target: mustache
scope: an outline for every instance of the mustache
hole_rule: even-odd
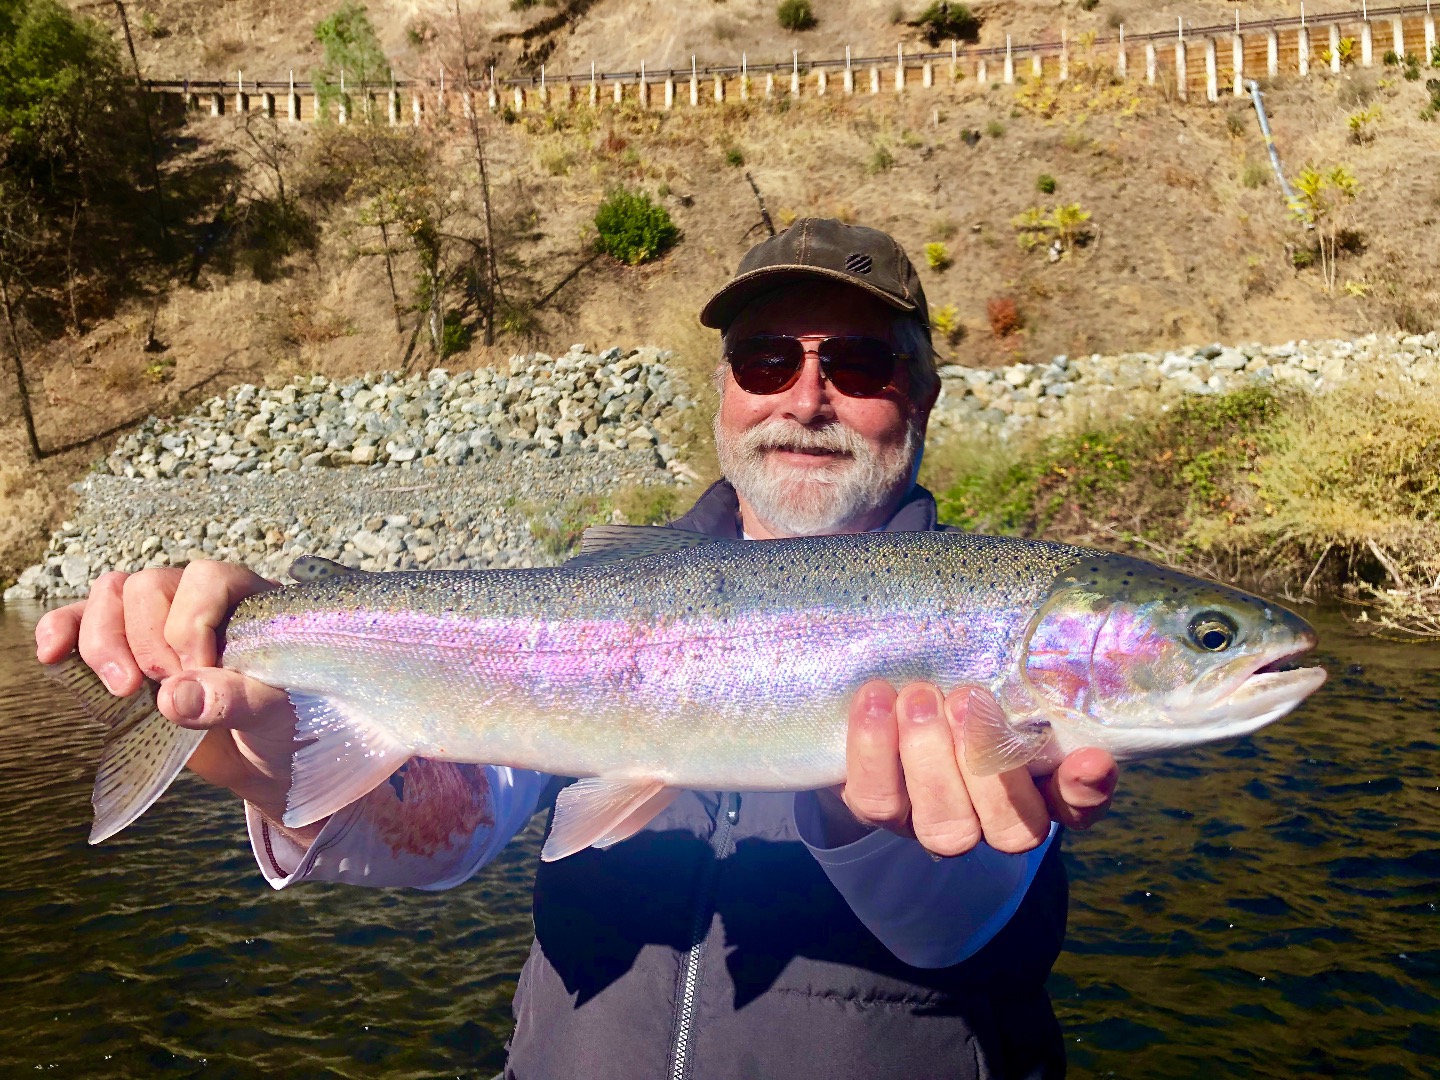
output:
[[[860,435],[842,424],[834,423],[818,428],[810,428],[791,420],[776,418],[763,422],[735,437],[733,449],[747,456],[753,456],[767,450],[826,451],[864,460],[870,456],[871,447]]]

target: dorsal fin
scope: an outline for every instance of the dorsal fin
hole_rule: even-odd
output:
[[[358,570],[319,556],[308,555],[300,557],[293,561],[288,570],[289,576],[299,584],[312,583],[366,572]]]
[[[580,553],[567,562],[566,566],[584,566],[608,564],[704,546],[718,542],[715,538],[700,533],[657,526],[634,526],[608,525],[589,528],[583,532]]]

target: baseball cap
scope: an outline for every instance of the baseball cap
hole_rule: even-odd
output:
[[[882,231],[826,218],[802,218],[780,233],[753,247],[742,259],[735,277],[712,297],[700,313],[701,324],[723,331],[743,307],[763,294],[795,282],[819,278],[830,279],[865,290],[899,311],[914,313],[929,334],[928,307],[917,271],[898,242]]]

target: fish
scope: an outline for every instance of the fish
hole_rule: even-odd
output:
[[[966,766],[979,776],[1020,768],[1043,776],[1075,749],[1094,746],[1123,761],[1250,734],[1290,712],[1326,680],[1324,668],[1298,664],[1317,639],[1303,618],[1267,600],[1128,555],[1035,540],[946,532],[860,534],[759,541],[726,540],[663,527],[604,526],[586,531],[578,557],[556,568],[362,573],[312,555],[291,566],[295,584],[243,599],[224,623],[220,665],[287,691],[299,721],[285,825],[311,825],[367,794],[412,757],[516,767],[579,779],[562,790],[542,857],[550,862],[592,845],[606,848],[638,831],[682,790],[795,791],[836,785],[844,780],[848,702],[867,680],[983,686],[958,737]],[[164,792],[203,736],[158,714],[153,683],[127,699],[114,699],[77,657],[53,672],[110,729],[95,782],[93,844],[132,823]]]

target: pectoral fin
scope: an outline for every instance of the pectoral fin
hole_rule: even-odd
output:
[[[554,819],[541,855],[542,861],[555,861],[590,846],[608,847],[634,834],[665,808],[679,792],[667,787],[659,780],[614,780],[588,777],[568,786],[557,797]]]
[[[1048,728],[1022,729],[1013,727],[991,694],[977,693],[971,696],[963,728],[963,749],[966,767],[977,776],[997,775],[1025,765],[1043,749],[1051,736]]]
[[[94,817],[88,843],[98,844],[134,822],[158,799],[182,770],[206,732],[177,726],[156,709],[156,682],[145,680],[140,690],[124,699],[112,696],[96,675],[77,655],[45,668],[48,677],[75,695],[87,713],[110,729],[104,742],[92,796]]]
[[[314,739],[295,753],[292,763],[292,781],[283,822],[292,829],[309,825],[362,798],[385,780],[411,757],[408,748],[341,702],[291,691],[289,695],[297,713],[297,739]]]

